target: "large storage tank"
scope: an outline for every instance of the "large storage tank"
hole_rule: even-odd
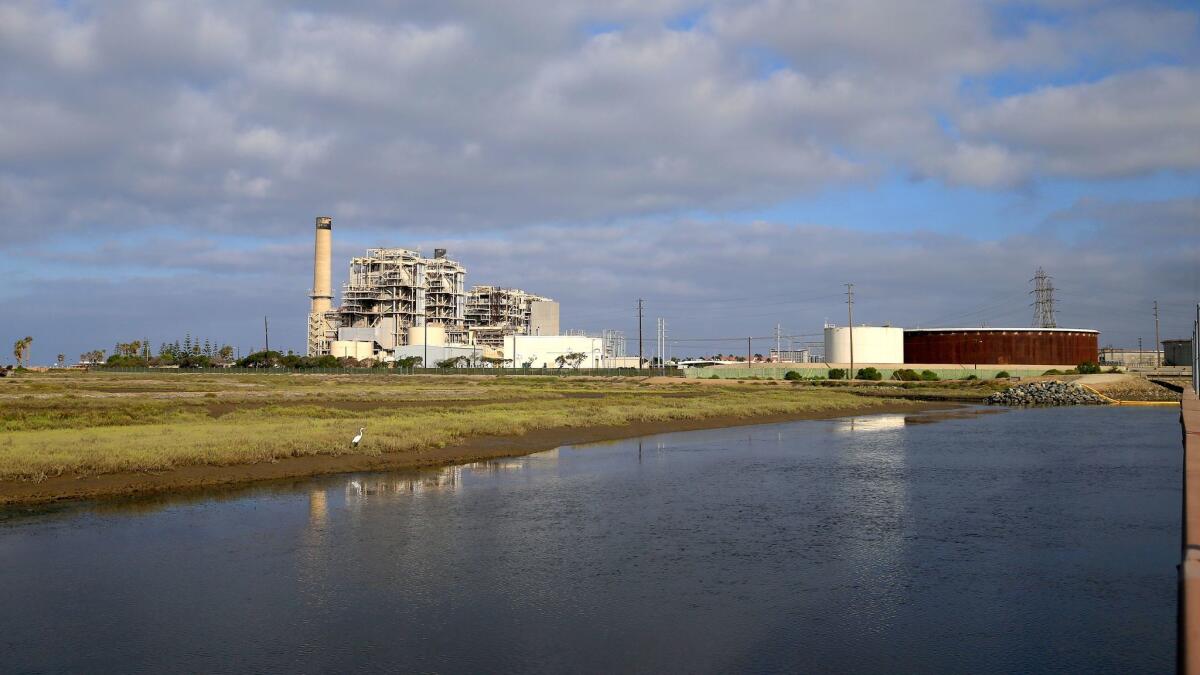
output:
[[[407,329],[407,345],[423,345],[427,343],[431,346],[443,346],[447,344],[447,336],[446,329],[443,325],[430,323],[428,326],[412,326]]]
[[[861,364],[897,364],[904,363],[904,330],[898,327],[884,326],[854,326],[853,331],[853,362]],[[851,329],[847,327],[826,326],[824,330],[825,361],[829,363],[851,363]]]
[[[906,363],[921,364],[997,364],[1064,365],[1072,367],[1084,362],[1099,362],[1099,331],[1087,329],[1049,328],[940,328],[936,329],[909,329],[904,332],[904,354]]]

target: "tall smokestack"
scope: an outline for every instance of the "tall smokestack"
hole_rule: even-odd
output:
[[[311,298],[311,314],[322,314],[330,310],[332,303],[331,272],[331,239],[332,217],[317,217],[315,227],[314,274]]]

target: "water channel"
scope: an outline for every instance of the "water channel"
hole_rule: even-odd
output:
[[[347,672],[351,670],[465,672],[1166,672],[1173,668],[1181,470],[1178,412],[1170,409],[1071,408],[871,416],[668,434],[424,472],[335,476],[234,490],[0,513],[0,672]]]

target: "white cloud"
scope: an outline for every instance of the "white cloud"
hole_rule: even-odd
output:
[[[1192,170],[1200,168],[1200,70],[1174,67],[1162,67],[1114,75],[1094,83],[1044,88],[1028,94],[1014,96],[964,116],[961,127],[966,136],[1002,145],[1031,159],[1041,169],[1054,175],[1093,177],[1125,176],[1162,170]]]

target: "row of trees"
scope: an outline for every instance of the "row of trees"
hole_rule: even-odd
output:
[[[95,364],[103,363],[112,366],[126,367],[175,366],[186,368],[208,367],[229,365],[233,362],[235,350],[231,345],[221,345],[208,339],[202,342],[188,333],[182,341],[166,342],[161,343],[156,355],[152,352],[150,340],[137,340],[115,343],[111,356],[105,357],[105,350],[91,350],[80,355],[80,362]]]

